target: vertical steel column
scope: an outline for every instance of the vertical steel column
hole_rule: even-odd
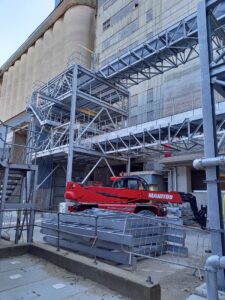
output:
[[[127,166],[126,167],[127,174],[129,177],[131,170],[131,158],[132,157],[128,156]]]
[[[78,67],[79,66],[75,65],[73,71],[72,87],[71,106],[70,119],[69,138],[68,154],[67,163],[67,169],[66,182],[71,181],[72,179],[73,160],[74,140],[74,133],[75,121],[76,107],[77,87]]]
[[[201,92],[202,98],[203,118],[204,140],[204,146],[205,158],[212,158],[218,155],[215,119],[215,108],[213,91],[213,87],[210,80],[210,65],[212,52],[211,47],[211,36],[209,20],[207,12],[206,2],[202,1],[198,6],[198,10],[197,14],[198,20],[198,33],[200,57],[201,77]],[[211,229],[218,230],[223,229],[222,206],[221,191],[219,181],[219,167],[217,166],[206,168],[207,189],[208,201],[208,208],[209,226]],[[211,234],[212,253],[216,255],[222,256],[225,254],[224,249],[224,235],[218,231]],[[218,283],[220,287],[224,287],[225,285],[224,271],[218,271]]]
[[[3,223],[4,212],[3,212],[5,205],[5,201],[7,189],[8,180],[9,172],[9,167],[6,167],[4,170],[3,184],[2,189],[2,193],[1,204],[0,209],[1,207],[0,216],[0,238],[1,240],[1,235]]]
[[[33,186],[32,203],[32,207],[30,213],[30,217],[28,229],[27,242],[33,242],[33,234],[35,222],[35,204],[37,188],[38,174],[38,168],[33,171],[34,172],[33,181]]]
[[[35,135],[34,133],[36,128],[35,123],[36,120],[34,116],[32,116],[31,119],[29,126],[28,135],[28,143],[26,151],[26,164],[32,164],[32,161],[33,159],[35,164],[36,162],[36,156],[35,154],[33,158],[34,150],[34,145]],[[28,201],[30,193],[31,187],[32,176],[32,172],[31,171],[27,171],[25,178],[26,182],[26,193],[28,196],[26,200]]]

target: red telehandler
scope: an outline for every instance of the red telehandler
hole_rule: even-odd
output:
[[[193,218],[200,224],[203,229],[206,225],[206,219],[207,207],[201,207],[201,210],[198,210],[196,199],[192,194],[176,192],[162,192],[149,190],[149,186],[145,180],[138,176],[123,176],[121,177],[110,177],[113,182],[112,187],[96,186],[85,186],[79,183],[73,182],[68,182],[67,185],[65,195],[65,199],[72,201],[73,205],[70,207],[70,211],[81,211],[92,208],[98,208],[131,213],[152,214],[163,217],[167,215],[167,205],[172,204],[181,205],[188,202],[193,213]]]

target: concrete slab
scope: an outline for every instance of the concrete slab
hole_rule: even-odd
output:
[[[67,270],[71,272],[76,273],[83,277],[86,277],[90,279],[111,289],[114,289],[118,292],[131,298],[135,300],[139,299],[146,300],[161,300],[161,292],[159,284],[153,284],[149,282],[146,282],[146,279],[140,278],[134,274],[104,263],[100,262],[95,264],[92,259],[66,251],[55,252],[55,249],[48,245],[38,244],[40,245],[35,245],[31,244],[30,247],[29,253],[45,259],[50,262]]]
[[[22,267],[31,266],[32,264],[32,259],[29,259],[28,257],[27,261],[21,261],[21,259],[17,258],[9,258],[1,261],[0,266],[0,273],[18,269],[20,270]]]
[[[204,300],[207,299],[196,295],[192,295],[188,297],[187,300]]]
[[[36,299],[47,300],[52,299],[56,300],[69,299],[86,300],[90,299],[95,300],[113,300],[128,299],[92,281],[80,277],[74,274],[68,272],[42,259],[26,254],[27,255],[20,256],[15,259],[1,259],[0,264],[1,267],[0,272],[0,300],[15,300],[21,299],[25,300]],[[7,270],[3,269],[6,267]]]

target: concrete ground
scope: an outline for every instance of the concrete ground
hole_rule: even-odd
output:
[[[194,292],[195,288],[202,284],[204,282],[198,278],[192,269],[185,268],[170,264],[167,264],[163,262],[157,261],[153,259],[146,259],[141,261],[137,264],[137,268],[136,273],[141,277],[146,277],[150,276],[153,283],[159,283],[161,287],[161,300],[185,300]]]
[[[128,299],[96,283],[68,272],[42,259],[26,254],[21,256],[10,258],[0,259],[0,300],[26,300],[35,299],[48,300],[52,299],[57,300],[67,299],[82,300],[111,300]]]

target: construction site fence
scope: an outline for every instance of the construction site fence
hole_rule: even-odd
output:
[[[32,225],[34,243],[47,243],[55,246],[58,251],[63,248],[74,251],[94,257],[95,261],[99,258],[103,258],[135,268],[139,259],[149,259],[193,269],[201,274],[204,269],[205,262],[207,258],[211,253],[211,234],[224,234],[223,230],[202,229],[197,226],[193,227],[181,225],[178,220],[170,220],[167,218],[160,218],[136,214],[129,214],[104,211],[103,213],[97,215],[95,211],[68,214],[50,211],[37,210],[28,209],[30,210],[6,210],[2,211],[3,215],[2,232],[2,236],[7,238],[14,242],[18,242],[18,232],[22,232],[20,241],[27,242],[25,235]],[[23,216],[31,216],[34,211],[33,220]]]

